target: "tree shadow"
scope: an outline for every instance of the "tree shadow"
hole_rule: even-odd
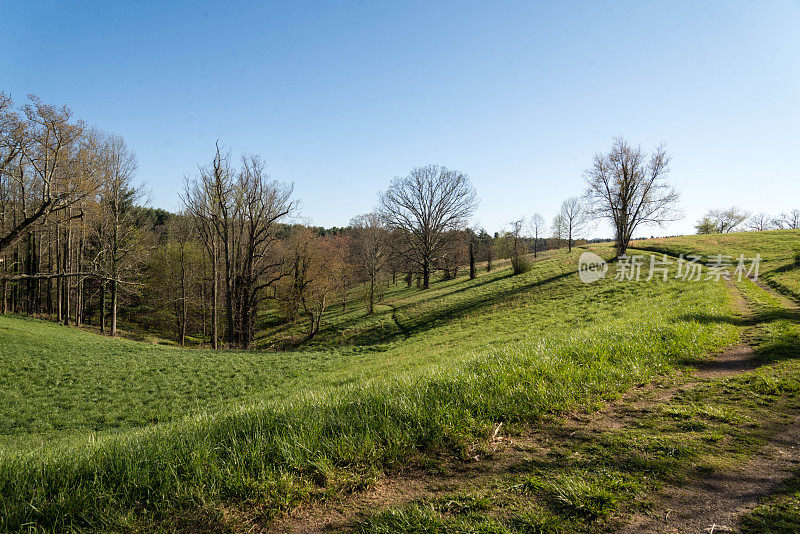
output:
[[[398,314],[407,309],[415,308],[428,301],[442,299],[477,287],[473,285],[444,293],[439,293],[428,299],[395,307],[392,312],[394,322],[398,330],[387,331],[382,325],[366,330],[352,340],[352,345],[369,345],[388,342],[400,337],[407,339],[414,335],[426,332],[432,329],[452,321],[467,314],[481,311],[508,300],[513,297],[530,291],[535,288],[560,280],[577,272],[572,270],[510,287],[502,290],[484,293],[449,305],[445,303],[432,309],[414,315],[410,322],[401,319]],[[511,277],[511,274],[482,283],[483,284]]]
[[[730,372],[738,369],[743,371],[750,370],[762,365],[777,363],[784,360],[800,358],[800,335],[796,330],[786,329],[781,332],[773,332],[768,340],[754,327],[774,325],[778,328],[781,322],[800,323],[800,310],[783,308],[779,309],[770,309],[757,311],[751,315],[743,316],[726,316],[713,314],[693,313],[681,316],[681,320],[698,322],[702,324],[727,324],[752,329],[745,334],[751,342],[752,350],[749,358],[740,357],[723,352],[720,356],[731,356],[719,362],[721,372],[728,365]],[[682,363],[705,369],[715,362],[701,361],[686,361]]]

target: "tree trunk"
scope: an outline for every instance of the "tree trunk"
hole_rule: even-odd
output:
[[[374,312],[374,292],[375,278],[373,275],[370,280],[370,284],[368,302],[368,315],[372,315]]]
[[[216,245],[216,241],[212,240],[212,295],[211,318],[211,328],[212,350],[218,350],[218,293],[219,289],[218,284],[218,265]]]
[[[423,273],[423,285],[422,289],[424,290],[429,289],[430,277],[430,266],[428,260],[424,260],[422,265]]]
[[[112,337],[117,335],[117,317],[118,295],[118,284],[115,271],[117,269],[113,269],[112,272],[114,272],[113,277],[111,281],[111,325],[110,325]]]
[[[63,288],[64,280],[60,277],[56,279],[56,317],[58,322],[63,321]],[[60,228],[56,226],[55,235],[56,233],[56,242],[55,246],[56,252],[56,266],[57,274],[62,274],[62,255],[61,250],[62,250],[60,241],[61,239],[61,233]]]
[[[70,321],[70,287],[69,278],[65,278],[63,282],[64,295],[63,310],[63,325],[69,325]],[[71,266],[70,262],[71,258],[70,250],[71,242],[71,224],[68,223],[65,237],[63,257],[64,255],[64,266],[63,271],[65,274],[70,272]]]
[[[100,314],[99,320],[100,326],[100,332],[105,334],[106,328],[106,302],[107,284],[105,280],[101,280],[101,288],[99,312]]]
[[[181,287],[181,317],[180,340],[180,345],[185,346],[186,329],[187,315],[187,302],[185,276],[185,268],[182,264]]]
[[[475,263],[474,244],[472,240],[470,240],[469,245],[469,275],[470,279],[476,279],[476,267]]]

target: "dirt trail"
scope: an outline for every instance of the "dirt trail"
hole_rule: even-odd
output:
[[[792,423],[773,435],[767,445],[747,463],[727,472],[712,472],[704,479],[678,486],[668,486],[654,496],[655,507],[650,513],[630,517],[620,532],[727,532],[735,530],[737,518],[755,506],[761,498],[768,495],[800,465],[800,412]],[[381,479],[372,490],[335,499],[331,502],[297,509],[262,530],[253,527],[249,532],[346,532],[358,518],[381,509],[460,490],[485,489],[514,467],[547,451],[548,432],[534,433],[509,440],[497,432],[492,444],[493,452],[470,462],[448,462],[435,476],[420,470],[397,474]],[[747,341],[753,334],[757,322],[752,309],[733,283],[727,285],[736,299],[742,321],[745,326],[744,341],[721,352],[714,358],[697,366],[691,377],[673,386],[646,386],[633,389],[602,410],[589,414],[576,414],[566,417],[566,431],[603,432],[625,427],[640,409],[666,402],[679,391],[689,389],[706,379],[723,379],[755,369],[758,365],[753,348]],[[800,307],[765,284],[759,286],[779,297],[787,309],[795,310],[800,321]]]
[[[715,471],[702,480],[695,480],[681,486],[668,486],[655,496],[656,508],[647,515],[637,515],[619,532],[630,533],[644,532],[679,533],[728,532],[735,531],[740,516],[756,506],[760,499],[769,495],[800,466],[800,414],[796,414],[793,422],[770,437],[768,443],[748,462],[726,472]],[[753,348],[746,341],[754,332],[755,323],[753,310],[733,284],[728,284],[737,297],[737,303],[746,325],[750,321],[752,326],[744,331],[745,341],[726,350],[712,361],[698,368],[697,375],[702,378],[723,378],[752,370],[758,367]],[[785,308],[793,312],[800,321],[800,308],[792,301],[765,284],[756,282],[762,288],[780,299]]]
[[[726,472],[714,472],[702,480],[693,480],[684,485],[667,487],[655,497],[657,504],[652,514],[636,516],[621,532],[628,533],[650,532],[676,533],[730,532],[735,530],[738,518],[757,504],[760,499],[767,496],[792,475],[792,470],[800,467],[800,418],[796,418],[794,422],[784,431],[772,436],[769,442],[757,455],[744,465]]]

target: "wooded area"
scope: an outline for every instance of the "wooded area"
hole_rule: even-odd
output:
[[[389,283],[426,288],[437,271],[445,279],[477,274],[477,262],[490,271],[494,261],[561,245],[560,238],[540,238],[541,222],[533,238],[522,235],[522,225],[495,236],[467,226],[478,201],[467,174],[434,165],[413,169],[408,176],[395,179],[380,197],[378,210],[354,217],[347,228],[324,229],[299,224],[291,186],[269,178],[264,160],[256,155],[245,155],[237,160],[218,143],[209,162],[186,180],[180,214],[143,206],[145,187],[136,182],[137,158],[122,138],[77,120],[68,108],[50,106],[33,97],[19,109],[3,94],[0,103],[0,302],[1,313],[28,314],[80,326],[90,326],[114,336],[120,328],[153,332],[185,344],[248,348],[254,345],[262,311],[276,308],[285,322],[303,321],[307,340],[320,330],[324,311],[335,304],[347,308],[354,296],[362,296],[366,313],[371,315]]]

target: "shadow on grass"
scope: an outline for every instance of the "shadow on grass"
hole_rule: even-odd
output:
[[[800,474],[800,470],[796,470],[793,476],[787,481],[783,483],[759,506],[745,515],[741,520],[740,529],[743,534],[753,534],[766,532],[777,533],[796,533],[800,523]]]
[[[747,334],[754,346],[745,353],[737,354],[737,348],[726,350],[721,356],[731,356],[720,361],[685,361],[681,363],[708,370],[709,365],[719,367],[719,371],[747,371],[763,365],[771,364],[786,360],[800,358],[800,336],[797,332],[790,329],[785,329],[781,332],[773,332],[768,342],[764,335],[756,328],[780,328],[782,323],[800,323],[800,310],[783,308],[772,308],[765,310],[761,310],[746,316],[728,316],[698,313],[686,314],[680,318],[685,321],[692,321],[704,324],[716,323],[733,325],[750,329]]]
[[[419,302],[395,307],[392,311],[392,318],[398,330],[386,330],[383,325],[366,330],[350,341],[354,345],[369,345],[388,342],[400,337],[407,339],[414,335],[426,332],[432,329],[452,321],[469,313],[473,313],[483,310],[538,287],[554,282],[576,273],[576,271],[569,271],[515,286],[502,290],[478,295],[474,298],[464,300],[451,305],[443,305],[414,316],[410,323],[401,320],[397,313],[406,309],[420,306]],[[434,295],[433,299],[443,299],[450,295],[463,291],[468,288],[464,288],[447,293]],[[507,275],[503,278],[511,277]]]

